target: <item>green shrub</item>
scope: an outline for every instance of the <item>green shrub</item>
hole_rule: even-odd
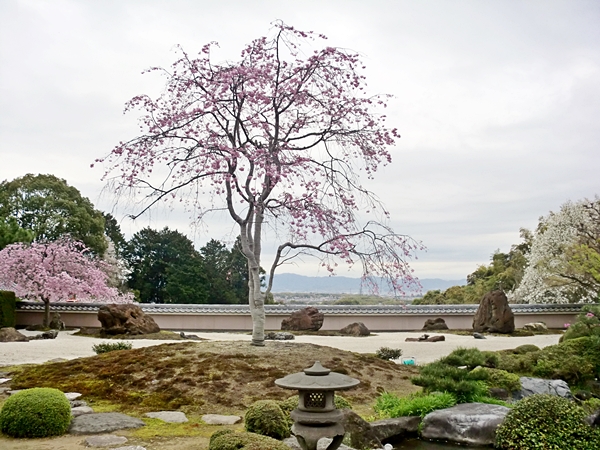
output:
[[[254,433],[246,432],[242,432],[238,433],[222,433],[214,438],[211,437],[209,446],[209,450],[289,450],[289,447],[285,444],[275,439],[266,436],[262,436]]]
[[[439,361],[443,364],[458,367],[466,366],[470,370],[471,370],[478,366],[484,366],[486,362],[486,356],[483,352],[476,348],[465,348],[459,347],[445,357],[441,358]]]
[[[383,392],[377,399],[374,409],[381,417],[392,418],[407,416],[419,416],[423,417],[434,410],[449,408],[456,404],[456,399],[452,394],[444,392],[438,392],[427,395],[417,394],[401,398],[391,393]]]
[[[537,362],[532,371],[533,375],[546,378],[561,379],[572,385],[578,385],[588,380],[596,378],[600,373],[600,336],[591,336],[567,340],[559,344],[546,347],[541,351]]]
[[[92,348],[96,354],[106,353],[108,352],[122,350],[128,350],[132,349],[132,343],[126,342],[116,342],[112,343],[105,343],[95,344]]]
[[[497,368],[513,373],[524,375],[531,375],[541,353],[541,351],[532,351],[524,353],[515,353],[514,350],[506,350],[498,352],[499,357],[499,361]]]
[[[271,437],[277,439],[281,439],[289,437],[290,433],[288,418],[284,414],[277,401],[271,400],[259,400],[250,406],[245,415],[245,429],[249,432]]]
[[[561,397],[542,394],[537,394],[525,398],[518,402],[514,406],[498,429],[496,436],[496,447],[503,449],[531,450],[535,449],[552,450],[590,450],[600,448],[600,431],[594,429],[584,422],[585,412],[573,402]]]
[[[517,347],[512,351],[516,354],[523,354],[540,351],[540,349],[538,346],[531,344],[526,344]]]
[[[575,323],[569,326],[563,336],[561,336],[561,342],[582,337],[596,336],[600,336],[600,305],[585,305],[578,316]]]
[[[213,441],[217,438],[223,435],[233,433],[233,430],[225,428],[215,431],[210,437],[209,444],[209,448],[212,448]]]
[[[481,352],[469,352],[466,358],[462,358],[464,352],[452,353],[444,358],[424,366],[420,370],[420,375],[412,379],[413,384],[423,387],[426,393],[437,392],[447,392],[454,395],[458,403],[467,403],[472,402],[475,397],[481,398],[488,395],[488,388],[485,382],[487,378],[487,374],[480,371],[473,371],[466,368],[462,368],[464,362],[468,360],[475,364],[475,359],[472,355],[476,355],[479,362],[485,359]],[[456,365],[447,364],[446,360]]]
[[[11,291],[0,291],[0,328],[5,327],[10,327],[14,328],[16,325],[16,300],[15,293]]]
[[[588,400],[584,401],[581,406],[587,414],[591,414],[599,410],[600,410],[600,399],[598,398],[593,397]]]
[[[486,375],[485,381],[489,388],[501,388],[509,392],[519,391],[521,388],[520,377],[516,374],[510,373],[504,370],[480,367],[473,370],[473,372],[480,372]]]
[[[62,391],[50,388],[34,388],[21,391],[9,397],[5,402],[0,413],[0,432],[18,438],[36,438],[62,435],[68,430],[71,420],[71,411],[70,404]]]
[[[377,357],[386,360],[394,360],[399,359],[402,355],[402,350],[400,349],[394,349],[387,347],[381,347],[375,353]]]

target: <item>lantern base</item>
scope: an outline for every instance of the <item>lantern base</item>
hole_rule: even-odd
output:
[[[317,427],[303,425],[295,422],[291,430],[303,450],[317,450],[318,441],[323,438],[331,438],[332,440],[326,450],[335,450],[339,448],[343,440],[345,432],[343,426],[338,423],[325,426],[315,426]]]

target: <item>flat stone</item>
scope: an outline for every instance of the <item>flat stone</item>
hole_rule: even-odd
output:
[[[232,425],[237,423],[241,421],[241,417],[233,415],[206,414],[202,416],[202,420],[207,424],[212,425]]]
[[[186,416],[183,412],[175,411],[160,411],[158,412],[150,412],[145,414],[146,417],[152,418],[159,419],[165,422],[172,423],[184,423],[189,421]]]
[[[7,382],[11,380],[13,378],[0,378],[0,384],[6,383]]]
[[[141,446],[126,446],[124,447],[119,447],[113,450],[146,450],[146,448]]]
[[[18,390],[8,390],[7,392],[9,395],[13,395],[23,390],[19,389],[16,389]]]
[[[71,413],[73,417],[77,417],[86,414],[90,414],[94,413],[93,409],[91,407],[87,406],[77,406],[79,407],[75,407],[71,408]]]
[[[64,394],[69,401],[75,400],[82,396],[82,394],[78,393],[70,392]]]
[[[86,446],[91,447],[109,447],[126,443],[128,439],[126,437],[113,435],[100,435],[96,436],[90,436],[84,440]]]
[[[146,425],[142,420],[124,414],[114,413],[100,413],[86,414],[73,418],[69,431],[72,434],[92,434],[107,433],[118,430],[133,428],[139,428]]]
[[[442,440],[457,444],[477,446],[489,446],[494,444],[496,431],[510,409],[504,406],[478,403],[468,403],[457,405],[453,407],[434,411],[423,418],[421,428],[421,438],[435,440]]]

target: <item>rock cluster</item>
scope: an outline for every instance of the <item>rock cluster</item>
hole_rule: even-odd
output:
[[[427,319],[424,324],[422,331],[448,330],[449,329],[443,318],[436,318],[434,319]]]

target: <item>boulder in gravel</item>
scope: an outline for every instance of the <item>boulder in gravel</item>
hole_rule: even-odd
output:
[[[150,412],[145,414],[146,417],[158,419],[170,423],[182,423],[189,422],[184,412],[176,411],[160,411],[158,412]]]
[[[269,332],[265,334],[265,339],[268,340],[294,340],[296,336],[292,334],[287,332]]]
[[[142,420],[124,414],[111,412],[113,413],[102,413],[86,414],[73,418],[69,429],[69,433],[74,434],[92,434],[109,433],[118,430],[124,429],[139,428],[146,425]]]
[[[535,394],[546,394],[555,395],[569,399],[573,399],[574,398],[567,383],[562,380],[554,380],[526,377],[520,377],[521,389],[512,395],[515,400],[519,400],[525,397]]]
[[[324,319],[323,313],[320,313],[316,307],[308,307],[301,310],[293,312],[289,318],[283,319],[281,326],[281,330],[288,331],[317,331],[322,327]]]
[[[422,329],[424,331],[449,330],[447,329],[449,329],[443,318],[437,318],[431,319],[431,318],[426,320]]]
[[[450,408],[434,411],[423,418],[421,432],[421,436],[426,439],[441,440],[463,445],[482,446],[489,446],[494,444],[497,427],[502,423],[510,409],[504,406],[478,403],[464,403]]]
[[[522,326],[524,330],[541,332],[548,331],[548,328],[545,323],[541,322],[535,322],[531,323],[528,323]]]
[[[24,335],[18,331],[14,328],[10,327],[6,327],[4,328],[0,328],[0,342],[26,342],[29,340],[27,336]]]
[[[97,316],[102,325],[100,332],[101,335],[116,335],[125,334],[136,335],[157,333],[161,330],[152,317],[145,314],[139,306],[131,303],[125,304],[112,304],[100,306]]]
[[[370,330],[361,322],[356,322],[351,324],[350,324],[340,330],[341,334],[353,336],[357,337],[370,336]]]
[[[473,332],[513,333],[515,329],[514,315],[509,305],[506,295],[501,290],[497,290],[485,294],[481,301],[473,320]]]

